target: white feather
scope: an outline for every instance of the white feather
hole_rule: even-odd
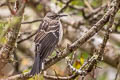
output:
[[[60,26],[59,29],[59,40],[58,45],[61,43],[63,35],[63,30],[61,22],[59,21]]]

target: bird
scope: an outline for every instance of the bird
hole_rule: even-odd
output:
[[[64,15],[53,12],[48,12],[43,19],[39,27],[39,29],[38,29],[34,40],[35,44],[35,58],[32,69],[30,73],[30,75],[35,75],[40,73],[44,68],[44,63],[46,58],[51,55],[51,54],[54,50],[57,45],[59,45],[62,39],[63,35],[63,30],[62,25],[60,19],[61,17],[66,16],[68,15]]]

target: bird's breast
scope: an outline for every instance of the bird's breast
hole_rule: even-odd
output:
[[[63,30],[61,22],[59,21],[60,26],[59,27],[59,38],[58,45],[61,43],[63,35]]]

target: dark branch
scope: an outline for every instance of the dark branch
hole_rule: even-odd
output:
[[[16,42],[19,44],[22,42],[23,42],[29,39],[34,36],[37,32],[37,31],[33,33],[27,37]]]
[[[28,24],[36,22],[39,22],[43,20],[42,18],[38,19],[31,21],[23,22],[20,24]]]
[[[68,6],[73,0],[68,0],[70,1],[66,2],[65,6],[57,13],[62,13]]]

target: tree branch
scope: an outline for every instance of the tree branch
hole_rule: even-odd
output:
[[[57,13],[62,13],[69,5],[73,0],[68,0],[70,1],[66,2],[65,6]]]
[[[23,22],[20,24],[28,24],[41,21],[44,19],[41,18],[39,19],[38,19],[31,21]]]

